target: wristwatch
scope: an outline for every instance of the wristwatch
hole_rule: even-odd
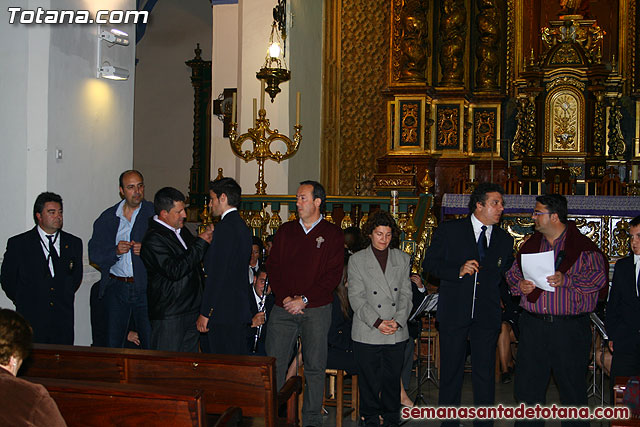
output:
[[[307,297],[303,295],[301,295],[302,302],[306,305],[304,306],[308,305],[308,301],[309,302]]]

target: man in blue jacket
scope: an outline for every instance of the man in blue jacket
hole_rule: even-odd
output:
[[[92,237],[88,245],[90,263],[98,266],[101,274],[97,295],[99,301],[91,301],[101,306],[105,319],[97,319],[98,324],[92,324],[93,328],[105,328],[106,339],[104,343],[93,343],[97,345],[120,348],[124,347],[129,329],[129,321],[133,316],[134,326],[139,336],[141,348],[148,349],[150,340],[150,325],[147,304],[147,273],[140,256],[141,242],[148,228],[149,220],[154,214],[154,205],[144,199],[144,179],[141,173],[135,170],[127,170],[119,176],[119,191],[123,200],[104,211],[94,223]],[[100,326],[100,320],[105,323]]]

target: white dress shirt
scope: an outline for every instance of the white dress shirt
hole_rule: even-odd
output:
[[[476,218],[475,214],[471,214],[471,222],[473,227],[475,238],[476,243],[479,238],[482,231],[481,227],[484,225],[481,221]],[[494,225],[488,225],[485,233],[487,244],[488,248],[490,243],[490,238],[493,226]]]
[[[56,276],[55,275],[53,264],[53,260],[49,256],[49,239],[47,238],[48,234],[37,225],[38,234],[39,232],[41,246],[45,257],[45,259],[49,258],[49,269],[52,277]],[[56,250],[58,257],[60,254],[60,232],[58,231],[51,236],[55,236],[54,249]]]
[[[187,246],[182,238],[180,234],[180,229],[172,227],[161,220],[159,219],[157,215],[154,215],[153,219],[160,224],[164,226],[170,230],[174,232],[177,238],[180,242],[186,251],[187,247]]]

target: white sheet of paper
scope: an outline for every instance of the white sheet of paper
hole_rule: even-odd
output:
[[[521,259],[522,263],[521,267],[525,280],[531,280],[535,285],[543,290],[551,292],[555,292],[555,288],[550,286],[547,281],[547,277],[552,275],[555,273],[554,260],[554,251],[549,251],[545,252],[528,254],[522,254]]]

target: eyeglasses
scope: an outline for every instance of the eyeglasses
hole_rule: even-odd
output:
[[[550,212],[545,212],[533,211],[532,216],[538,216],[548,214],[554,214]]]

